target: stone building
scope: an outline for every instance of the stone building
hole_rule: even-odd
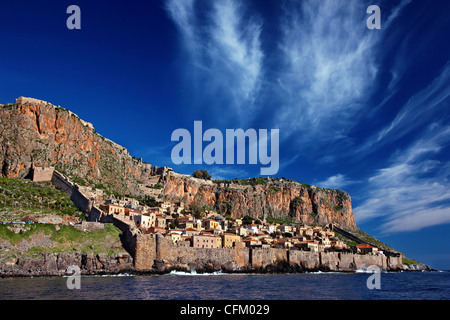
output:
[[[217,248],[216,237],[211,235],[193,235],[192,238],[192,247],[197,248]]]
[[[241,241],[241,237],[239,235],[228,233],[224,233],[222,236],[222,246],[225,248],[229,248],[234,247],[235,243]]]
[[[111,204],[107,204],[105,205],[100,205],[100,209],[109,215],[114,214],[123,215],[124,217],[125,213],[125,208],[119,205]]]
[[[32,169],[32,181],[35,182],[44,182],[51,181],[53,176],[54,170],[56,170],[52,167],[35,167],[33,164]]]

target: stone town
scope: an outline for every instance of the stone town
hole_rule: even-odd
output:
[[[178,246],[182,246],[198,248],[233,248],[236,242],[243,242],[247,248],[281,248],[316,252],[339,251],[354,252],[365,254],[383,255],[382,251],[377,248],[367,244],[360,244],[349,248],[343,241],[338,239],[333,231],[328,227],[272,223],[247,217],[240,219],[226,218],[214,211],[206,211],[203,217],[197,219],[192,211],[185,209],[183,202],[163,202],[157,207],[141,206],[137,200],[130,198],[123,198],[119,199],[111,198],[98,207],[107,215],[111,215],[125,223],[140,229],[145,234],[160,234],[169,239]]]
[[[151,189],[155,193],[150,196],[154,201],[144,199],[142,203],[132,198],[105,198],[102,190],[79,186],[54,169],[53,174],[36,166],[33,180],[50,178],[53,185],[67,194],[82,212],[87,214],[88,224],[112,223],[122,231],[121,242],[133,259],[133,268],[138,271],[155,273],[165,273],[174,270],[212,272],[220,270],[226,272],[283,272],[328,271],[351,272],[371,266],[377,266],[383,270],[393,271],[402,269],[402,255],[386,251],[382,251],[333,224],[321,227],[309,225],[275,223],[278,219],[257,220],[245,215],[242,219],[222,215],[195,204],[186,208],[183,201],[166,201],[164,187],[160,188],[158,184],[160,180],[156,177]],[[354,241],[346,244],[355,244],[348,247],[341,239],[348,239]],[[154,206],[149,207],[146,203]]]

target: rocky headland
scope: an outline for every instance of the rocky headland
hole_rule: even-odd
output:
[[[286,219],[293,222],[320,226],[333,225],[351,232],[359,230],[354,218],[350,195],[342,190],[326,189],[282,178],[259,178],[224,181],[211,181],[177,173],[166,167],[158,167],[131,156],[126,149],[97,133],[93,125],[80,119],[77,115],[66,109],[41,100],[20,97],[12,104],[0,105],[0,177],[15,178],[31,177],[34,167],[54,168],[69,178],[81,188],[88,187],[119,196],[127,195],[141,199],[152,197],[159,201],[182,202],[187,209],[192,204],[199,204],[233,219],[248,216],[262,220],[267,218]],[[165,273],[175,270],[206,272],[220,271],[235,272],[354,271],[373,263],[388,271],[409,270],[429,270],[428,266],[411,264],[407,266],[402,265],[401,257],[372,258],[340,253],[318,253],[310,255],[293,250],[277,249],[216,249],[223,251],[196,250],[171,246],[156,237],[131,233],[131,238],[125,240],[136,246],[136,250],[131,252],[123,250],[119,252],[98,251],[92,248],[66,248],[62,250],[53,250],[55,245],[47,236],[41,236],[44,242],[37,244],[38,238],[23,239],[20,243],[1,240],[2,252],[16,250],[14,254],[3,254],[0,266],[0,274],[4,276],[40,276],[63,275],[70,264],[79,266],[83,274],[96,274],[130,272],[149,273]],[[35,248],[33,254],[21,255],[19,245]],[[120,240],[124,243],[123,234]]]

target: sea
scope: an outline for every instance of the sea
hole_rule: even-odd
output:
[[[79,289],[73,287],[74,279],[69,277],[0,278],[0,300],[158,300],[207,301],[226,300],[247,301],[302,300],[450,300],[450,271],[427,272],[369,273],[364,272],[348,273],[331,273],[327,272],[284,274],[229,274],[215,273],[205,274],[174,272],[164,275],[137,275],[125,274],[102,276],[80,276],[79,281]]]

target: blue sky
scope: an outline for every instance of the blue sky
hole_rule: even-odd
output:
[[[69,109],[93,124],[99,133],[128,148],[131,154],[155,165],[173,167],[175,171],[189,174],[198,168],[206,169],[217,179],[258,177],[260,165],[173,165],[170,155],[175,143],[170,140],[174,129],[185,128],[193,132],[194,120],[202,121],[204,129],[276,129],[280,130],[280,168],[277,176],[325,187],[343,189],[351,194],[356,221],[362,229],[411,257],[440,269],[450,269],[450,154],[449,150],[450,118],[450,47],[448,43],[450,2],[426,0],[333,0],[271,1],[203,0],[101,1],[17,1],[0,4],[0,104],[12,103],[19,95],[38,98]],[[366,7],[375,4],[381,8],[382,29],[368,30]],[[81,30],[68,30],[66,8],[74,3],[81,8]]]

